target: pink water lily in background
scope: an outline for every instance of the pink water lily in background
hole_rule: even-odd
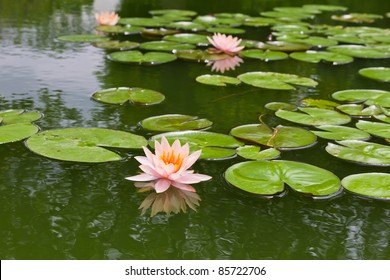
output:
[[[95,18],[98,24],[101,25],[116,25],[118,22],[120,18],[119,17],[115,12],[102,12],[98,13],[95,13]]]
[[[165,136],[161,138],[161,143],[155,140],[155,155],[148,148],[143,147],[146,157],[142,156],[134,157],[140,164],[141,162],[140,169],[144,172],[138,175],[127,177],[125,179],[139,182],[152,181],[156,192],[159,193],[166,191],[171,185],[174,187],[185,190],[195,192],[195,189],[190,184],[197,183],[211,179],[211,177],[207,175],[195,173],[193,170],[188,170],[196,161],[199,157],[201,153],[201,149],[189,155],[189,147],[188,143],[182,146],[179,140],[175,140],[171,147]]]
[[[215,34],[211,37],[213,38],[207,37],[207,38],[209,42],[213,45],[215,49],[212,49],[212,51],[217,52],[222,52],[231,55],[237,54],[239,52],[243,49],[244,49],[244,46],[239,46],[242,40],[232,36],[219,33],[213,33]]]
[[[223,73],[226,71],[233,70],[240,65],[243,61],[239,56],[230,56],[226,58],[221,60],[219,60],[211,61],[207,63],[207,66],[211,66],[211,70],[214,71]]]

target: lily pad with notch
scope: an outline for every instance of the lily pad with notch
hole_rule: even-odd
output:
[[[359,102],[374,103],[372,104],[378,103],[378,105],[382,105],[380,103],[381,98],[382,100],[389,99],[390,97],[390,91],[381,90],[369,89],[352,89],[350,90],[345,90],[334,92],[331,96],[335,99],[339,101],[352,102]]]
[[[152,42],[147,42],[141,43],[139,47],[142,49],[150,51],[165,51],[174,52],[178,50],[189,50],[194,49],[197,47],[194,45],[190,44],[186,44],[169,41],[150,41]]]
[[[157,65],[174,61],[178,58],[174,55],[169,53],[161,52],[147,52],[143,54],[139,51],[122,51],[118,52],[114,52],[108,55],[109,59],[116,62],[129,63],[143,65],[143,64],[148,65]]]
[[[114,88],[106,89],[93,93],[92,98],[97,101],[110,104],[117,104],[121,105],[128,102],[145,105],[151,105],[161,103],[166,97],[161,93],[153,90],[140,88],[135,87],[135,88],[120,87]]]
[[[234,77],[225,76],[221,75],[213,75],[207,74],[205,75],[197,76],[196,81],[203,84],[218,86],[225,86],[228,84],[237,85],[241,83],[242,82],[238,79]]]
[[[331,62],[334,66],[335,65],[345,64],[353,62],[353,57],[341,54],[323,51],[317,51],[309,50],[305,52],[294,52],[290,54],[290,57],[294,59],[306,62],[314,63],[318,63],[323,61],[327,62]]]
[[[367,140],[371,137],[369,133],[359,130],[360,129],[350,127],[334,125],[322,125],[315,128],[320,129],[322,130],[312,130],[313,133],[322,138],[332,140]]]
[[[356,127],[361,130],[376,136],[384,138],[390,138],[390,124],[388,123],[373,122],[361,120],[360,120],[356,123]]]
[[[379,59],[390,58],[390,47],[382,46],[373,46],[353,45],[340,45],[336,46],[332,46],[326,49],[329,51],[345,55],[348,55],[353,57],[364,58]]]
[[[259,146],[250,145],[247,145],[237,148],[237,154],[242,157],[249,160],[269,160],[277,158],[280,156],[280,151],[274,148],[270,148],[262,150]]]
[[[29,137],[35,134],[39,131],[39,127],[30,123],[26,123],[22,122],[23,123],[17,123],[6,125],[1,125],[0,128],[0,144],[2,144],[20,141]],[[0,119],[1,121],[1,116]]]
[[[365,173],[349,175],[341,180],[342,186],[347,190],[355,194],[370,198],[377,199],[381,199],[390,200],[390,174],[377,172],[373,172],[371,173]]]
[[[42,118],[42,114],[37,111],[26,111],[23,109],[10,109],[12,110],[8,110],[0,111],[0,124],[6,125],[20,123],[30,123],[38,120]]]
[[[257,59],[266,61],[281,60],[286,59],[289,57],[286,53],[278,51],[272,51],[268,50],[266,51],[260,50],[256,50],[252,49],[254,50],[245,50],[240,52],[239,54],[241,57],[248,58]]]
[[[369,117],[380,114],[383,111],[378,107],[374,105],[366,106],[362,104],[344,104],[338,106],[337,109],[342,112],[351,116],[356,117]]]
[[[194,130],[205,129],[209,127],[213,124],[211,121],[194,116],[178,114],[166,114],[168,115],[163,115],[151,117],[145,119],[141,122],[142,128],[153,131],[173,131],[190,130]]]
[[[372,79],[385,82],[390,82],[390,68],[388,67],[369,67],[371,68],[366,68],[360,69],[358,73],[362,76]]]

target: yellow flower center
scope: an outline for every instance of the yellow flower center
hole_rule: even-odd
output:
[[[184,158],[179,154],[176,155],[174,150],[172,150],[168,152],[164,151],[160,157],[160,158],[166,165],[173,164],[175,168],[174,167],[174,172],[178,171],[182,165]]]

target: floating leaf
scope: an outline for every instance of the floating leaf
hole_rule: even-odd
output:
[[[8,143],[13,142],[19,141],[27,138],[33,135],[39,131],[38,127],[32,124],[28,123],[14,123],[16,124],[12,124],[0,126],[0,144]]]
[[[276,18],[280,20],[287,21],[298,21],[300,20],[313,18],[313,14],[305,11],[299,12],[294,12],[288,11],[290,12],[269,11],[265,11],[267,12],[261,12],[260,14],[263,16],[267,17]]]
[[[213,61],[217,60],[221,60],[229,58],[230,56],[226,54],[214,54],[207,52],[209,51],[195,50],[188,50],[184,51],[177,51],[176,54],[177,57],[183,59],[188,60],[192,60],[200,62]]]
[[[370,68],[366,68],[359,70],[359,74],[363,76],[368,78],[377,80],[385,82],[390,82],[390,68],[386,67],[372,67]]]
[[[174,22],[167,25],[168,28],[174,28],[182,30],[190,31],[195,32],[203,30],[207,29],[206,28],[203,24],[198,23],[189,21],[176,21],[178,22]]]
[[[373,173],[368,173],[356,174],[348,176],[342,179],[341,183],[344,188],[351,192],[359,195],[366,196],[371,198],[384,199],[390,199],[390,174],[386,173],[380,173],[377,172]]]
[[[316,127],[324,131],[316,131],[312,130],[313,133],[322,138],[328,139],[331,140],[367,140],[370,138],[370,134],[366,132],[362,131],[358,129],[349,127],[333,125],[324,125]]]
[[[123,51],[119,52],[114,52],[108,55],[108,58],[114,61],[126,63],[133,63],[140,64],[155,65],[164,63],[171,62],[177,59],[175,55],[167,53],[161,52],[148,52],[144,54],[138,51]]]
[[[309,107],[314,107],[326,109],[333,109],[341,104],[329,100],[319,99],[306,98],[301,101],[301,104],[306,106]]]
[[[349,13],[351,14],[337,15],[333,15],[331,18],[334,20],[346,22],[361,23],[371,23],[375,21],[377,19],[381,19],[384,17],[383,16],[375,14],[361,13]]]
[[[344,140],[336,142],[341,145],[330,143],[325,148],[328,153],[338,158],[363,164],[379,166],[390,166],[390,147],[388,146],[375,143],[367,142],[356,140]]]
[[[26,146],[32,151],[43,156],[54,159],[68,161],[95,163],[120,160],[123,158],[116,153],[108,150],[104,147],[135,149],[139,149],[143,146],[147,146],[147,141],[144,137],[122,131],[99,128],[66,128],[44,131],[34,135],[26,141]]]
[[[152,15],[160,15],[173,14],[177,15],[184,16],[192,17],[197,15],[197,12],[190,10],[172,9],[162,9],[158,10],[152,10],[148,12]]]
[[[201,46],[205,46],[209,45],[209,42],[206,35],[195,34],[191,33],[178,33],[180,34],[168,35],[164,37],[163,36],[163,40],[176,42],[186,44],[191,44]]]
[[[346,114],[353,116],[357,116],[362,117],[367,116],[371,116],[379,114],[382,112],[381,109],[374,105],[373,105],[366,107],[364,105],[360,104],[343,104],[345,105],[340,105],[336,108],[340,111]]]
[[[180,32],[180,31],[172,29],[158,28],[152,28],[148,29],[143,29],[142,34],[145,37],[159,37],[176,34]]]
[[[316,36],[312,36],[305,38],[296,38],[287,36],[287,37],[282,36],[278,36],[277,39],[280,41],[284,41],[289,42],[306,44],[314,46],[321,48],[325,47],[334,46],[338,44],[338,41],[333,39],[334,38],[327,38]]]
[[[177,50],[190,50],[195,48],[197,46],[190,44],[183,44],[174,42],[166,41],[150,41],[152,42],[147,42],[140,44],[140,48],[147,50],[154,51],[171,51],[173,52]]]
[[[267,61],[280,60],[288,58],[288,56],[286,53],[277,51],[272,51],[252,50],[243,50],[245,51],[241,51],[239,55],[242,57],[263,60]]]
[[[369,101],[370,103],[374,102],[375,104],[376,100],[379,100],[383,97],[386,98],[390,98],[390,92],[388,91],[381,90],[363,89],[354,89],[350,90],[345,90],[334,92],[332,95],[333,98],[339,101],[354,102],[360,102]]]
[[[304,77],[301,77],[297,75],[280,73],[270,72],[247,72],[236,77],[243,82],[252,86],[270,89],[283,90],[288,90],[294,89],[296,88],[290,84],[294,85],[315,87],[318,83],[312,79]]]
[[[236,148],[241,146],[244,144],[231,136],[212,132],[200,131],[191,131],[172,132],[156,135],[149,139],[149,144],[154,147],[154,140],[160,141],[162,136],[165,136],[171,144],[178,138],[182,144],[188,143],[191,151],[195,151],[201,149],[202,151],[200,158],[207,159],[222,159],[234,157],[236,153]]]
[[[284,183],[288,185],[297,192],[317,197],[326,197],[337,193],[340,189],[340,179],[332,173],[324,169],[311,165],[303,163],[290,161],[276,160],[274,161],[253,161],[238,163],[228,168],[225,173],[225,178],[230,184],[247,192],[267,196],[280,194],[285,190]]]
[[[133,103],[138,103],[144,105],[150,105],[160,103],[165,99],[165,96],[159,92],[153,90],[140,88],[134,88],[120,87],[118,88],[112,88],[103,90],[96,92],[92,95],[92,98],[97,101],[110,104],[123,104],[129,101]]]
[[[331,5],[315,4],[306,4],[308,5],[303,5],[303,8],[307,8],[312,9],[324,11],[345,11],[349,8],[342,6]]]
[[[110,38],[103,35],[91,34],[78,34],[74,35],[68,35],[60,36],[56,39],[63,41],[72,42],[86,43],[84,42],[97,42],[106,40],[110,40]]]
[[[117,34],[123,34],[128,35],[133,34],[137,34],[141,33],[144,29],[143,27],[135,26],[128,26],[116,25],[112,26],[106,25],[98,25],[96,28],[96,30],[103,32]]]
[[[240,80],[234,77],[225,76],[221,75],[215,75],[205,74],[207,75],[202,75],[197,77],[196,80],[197,82],[209,85],[220,86],[226,86],[227,84],[231,84],[236,85],[241,83]]]
[[[148,18],[138,17],[135,17],[131,18],[120,18],[119,23],[125,25],[135,26],[150,27],[161,27],[169,23],[169,20],[161,18]]]
[[[385,138],[390,138],[390,124],[386,123],[373,122],[360,120],[357,122],[356,127],[363,131],[365,131],[373,135]]]
[[[298,112],[294,112],[282,110],[278,110],[275,115],[283,119],[297,123],[316,126],[321,125],[339,125],[349,123],[352,119],[347,115],[331,110],[319,108],[310,108],[298,107],[299,110],[303,112],[303,113]]]
[[[22,109],[12,109],[14,110],[10,110],[0,111],[0,123],[6,125],[20,123],[30,123],[40,119],[43,115],[36,111],[26,111]]]
[[[390,117],[384,114],[380,114],[382,115],[375,115],[374,117],[379,120],[387,123],[390,123]]]
[[[204,129],[211,126],[212,122],[206,119],[201,119],[196,116],[185,115],[177,114],[168,114],[166,115],[156,116],[145,119],[140,123],[144,129],[155,131],[169,131],[190,130]]]
[[[275,24],[280,23],[280,21],[276,19],[272,18],[262,17],[249,17],[244,20],[243,25],[247,26],[256,27],[260,27],[267,26]]]
[[[340,45],[336,46],[332,46],[327,49],[329,51],[350,56],[362,58],[370,58],[375,59],[390,58],[390,47],[369,46],[355,45]]]
[[[246,159],[253,160],[265,160],[274,159],[280,156],[280,151],[274,148],[270,148],[263,150],[258,146],[246,145],[245,146],[237,148],[237,154],[242,157]]]
[[[231,135],[240,139],[250,141],[259,144],[271,147],[283,149],[292,149],[303,148],[312,145],[316,142],[317,137],[311,132],[305,129],[297,127],[282,126],[280,125],[272,129],[264,124],[247,124],[249,125],[244,125],[233,128],[230,132]]]
[[[270,41],[258,47],[259,49],[277,51],[293,52],[294,51],[305,51],[311,48],[312,46],[308,44],[298,43],[289,42],[277,41]]]
[[[290,57],[297,60],[313,63],[318,63],[322,61],[331,62],[333,63],[333,65],[345,64],[353,62],[353,58],[350,56],[330,52],[320,51],[315,51],[309,50],[305,52],[294,52],[290,54]]]
[[[282,109],[290,111],[293,111],[297,109],[298,108],[294,105],[289,103],[281,102],[272,102],[265,104],[265,106],[264,107],[268,109],[274,111],[278,111],[276,110]]]
[[[138,42],[124,41],[111,40],[109,41],[102,41],[94,43],[94,46],[105,49],[112,50],[128,50],[136,48],[140,45]]]
[[[209,28],[205,31],[212,33],[233,34],[232,35],[242,34],[245,33],[245,30],[243,29],[228,27],[211,27],[213,28]]]

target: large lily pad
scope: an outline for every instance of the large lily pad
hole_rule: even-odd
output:
[[[22,109],[12,109],[10,110],[0,111],[0,123],[6,125],[20,123],[30,123],[40,119],[42,116],[42,114],[36,111],[26,111]]]
[[[135,17],[131,18],[120,18],[119,23],[125,25],[135,26],[150,27],[160,27],[166,25],[169,21],[163,18],[154,18],[138,17]]]
[[[376,173],[368,173],[356,174],[348,176],[342,179],[341,183],[344,188],[353,193],[364,196],[372,198],[381,199],[386,199],[386,200],[390,199],[390,174],[384,173],[374,172]]]
[[[123,104],[127,102],[130,102],[145,105],[150,105],[160,103],[165,99],[165,96],[159,92],[153,90],[140,88],[134,88],[121,87],[117,88],[112,88],[103,90],[96,92],[92,95],[92,98],[97,101],[110,104]]]
[[[330,52],[322,51],[317,51],[309,50],[305,52],[295,52],[290,54],[290,57],[297,60],[313,63],[318,63],[322,61],[329,62],[330,62],[334,65],[345,64],[353,62],[353,58],[350,56]]]
[[[274,159],[280,156],[280,151],[274,148],[270,148],[263,150],[258,146],[248,145],[246,145],[241,147],[237,148],[237,154],[242,157],[246,159],[253,160],[267,160]]]
[[[280,125],[272,129],[264,124],[251,124],[247,125],[244,125],[233,128],[230,132],[231,135],[240,139],[271,147],[282,149],[292,149],[303,148],[312,145],[316,142],[317,137],[311,132],[305,129],[296,127],[282,126]]]
[[[288,56],[286,53],[277,51],[273,51],[267,50],[268,51],[256,50],[243,50],[245,51],[241,51],[239,55],[242,57],[246,58],[250,58],[262,60],[266,61],[281,60],[288,58]]]
[[[123,158],[120,155],[105,148],[108,147],[116,148],[137,149],[147,145],[147,141],[144,137],[122,131],[99,128],[67,128],[44,131],[34,135],[26,141],[26,146],[32,151],[38,154],[49,158],[66,161],[84,162],[95,163],[121,160]]]
[[[338,158],[358,163],[370,165],[381,166],[390,166],[390,147],[385,145],[357,140],[344,140],[336,142],[339,144],[328,143],[325,149],[330,154]]]
[[[359,120],[357,124],[356,122],[356,127],[363,131],[365,131],[373,135],[380,137],[386,138],[390,138],[390,124],[386,123],[373,122],[361,120]]]
[[[380,19],[384,17],[381,15],[376,14],[360,13],[349,13],[351,14],[338,15],[334,15],[331,17],[333,20],[346,22],[361,23],[371,23],[378,19]]]
[[[201,119],[196,116],[185,115],[177,114],[169,114],[163,115],[158,116],[150,117],[141,121],[142,127],[148,130],[157,131],[170,131],[191,130],[204,129],[210,127],[213,123],[206,119]]]
[[[368,58],[377,59],[390,58],[390,47],[371,46],[355,45],[340,45],[336,46],[332,46],[327,49],[329,51],[345,55],[362,58]]]
[[[147,42],[140,44],[140,48],[143,49],[151,51],[171,51],[173,52],[177,50],[188,50],[195,49],[196,46],[191,44],[186,44],[168,41],[150,41],[152,42]]]
[[[311,125],[315,126],[322,125],[339,125],[349,123],[352,119],[347,115],[343,114],[333,110],[323,109],[322,108],[298,107],[301,112],[294,112],[283,110],[278,110],[275,115],[283,119],[297,123],[307,125]]]
[[[234,77],[225,76],[221,75],[215,75],[205,74],[207,75],[202,75],[197,77],[196,80],[197,82],[209,85],[220,86],[226,86],[227,84],[231,84],[236,85],[241,83],[242,82],[238,79]]]
[[[390,68],[386,67],[371,67],[369,68],[360,69],[359,71],[359,74],[363,76],[368,78],[377,80],[385,82],[390,82]]]
[[[156,140],[161,141],[161,137],[165,136],[170,143],[173,143],[178,138],[182,144],[188,143],[190,147],[190,151],[203,150],[200,158],[207,159],[221,159],[230,158],[236,155],[236,149],[244,144],[231,136],[218,133],[203,131],[191,131],[171,132],[165,133],[153,136],[149,140],[150,146],[154,147],[154,141]]]
[[[345,11],[349,8],[342,6],[333,5],[315,4],[306,4],[308,5],[303,5],[303,8],[316,9],[316,10],[327,11]]]
[[[339,101],[354,102],[359,102],[370,101],[370,103],[374,102],[374,104],[376,100],[380,100],[382,97],[386,98],[390,98],[390,92],[388,91],[381,90],[365,89],[353,89],[351,90],[345,90],[334,92],[332,95],[333,98]]]
[[[16,124],[12,124],[0,126],[0,144],[8,143],[13,142],[19,141],[27,138],[33,135],[39,131],[38,127],[32,124],[28,123],[14,123]]]
[[[299,75],[281,73],[269,72],[247,72],[236,77],[243,82],[250,85],[257,87],[270,89],[283,90],[291,90],[296,88],[293,85],[315,87],[318,83],[314,80],[309,78],[303,77],[297,76]]]
[[[135,26],[128,26],[116,25],[112,26],[106,25],[98,25],[96,28],[96,30],[107,33],[118,34],[123,34],[127,35],[134,34],[138,34],[142,32],[144,28],[143,27]]]
[[[161,52],[148,52],[144,54],[138,51],[122,51],[120,52],[114,52],[108,55],[108,58],[112,60],[117,62],[128,63],[143,64],[152,65],[156,65],[164,63],[171,62],[177,59],[175,55],[167,53]]]
[[[66,35],[60,36],[56,39],[63,41],[70,42],[84,43],[89,42],[97,42],[106,40],[110,40],[110,38],[106,36],[102,35],[92,34],[76,34],[74,35]]]
[[[238,163],[228,168],[225,173],[225,177],[228,182],[234,186],[248,192],[267,196],[281,194],[285,189],[285,183],[298,192],[308,195],[318,197],[327,197],[340,191],[340,179],[332,173],[324,169],[311,165],[303,163],[290,161],[276,160],[274,161],[253,161]]]
[[[370,134],[368,133],[355,128],[343,126],[331,125],[321,125],[323,126],[319,126],[316,128],[323,130],[321,131],[316,131],[312,130],[313,133],[322,138],[328,139],[331,140],[366,140],[370,138]]]

